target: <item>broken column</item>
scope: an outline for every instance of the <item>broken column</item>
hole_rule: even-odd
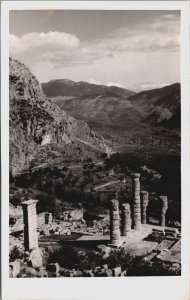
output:
[[[45,213],[45,224],[51,224],[52,222],[52,213]]]
[[[161,201],[161,211],[160,222],[160,226],[163,226],[164,227],[166,222],[165,221],[166,217],[165,219],[166,212],[168,208],[168,200],[167,196],[160,196],[159,198]]]
[[[127,233],[131,231],[131,212],[130,205],[125,203],[126,204],[122,204],[122,236],[127,236]]]
[[[39,201],[30,199],[22,203],[23,212],[24,230],[24,242],[25,250],[28,251],[33,249],[34,248],[38,247],[38,243],[37,224],[36,203]]]
[[[149,195],[147,191],[141,191],[142,199],[142,224],[146,224],[147,222],[147,208],[149,200]]]
[[[140,230],[141,228],[141,210],[140,193],[140,182],[139,177],[140,179],[140,174],[138,173],[133,173],[132,176],[132,192],[133,210],[133,228],[136,230]]]
[[[119,201],[114,199],[115,200],[111,200],[110,218],[110,243],[113,245],[118,246],[120,242],[120,224],[119,207]]]

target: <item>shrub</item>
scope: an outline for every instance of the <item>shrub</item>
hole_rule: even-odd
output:
[[[22,259],[23,257],[23,252],[16,246],[15,245],[11,251],[10,250],[9,257],[9,261],[12,262],[16,260],[17,259]]]
[[[107,265],[108,263],[109,268],[114,268],[119,266],[124,270],[129,267],[130,263],[131,265],[132,259],[133,259],[131,255],[127,253],[125,253],[125,249],[121,249],[117,250],[113,250],[111,251],[109,256],[106,260]]]
[[[101,265],[102,261],[100,254],[92,250],[79,251],[75,248],[71,246],[65,246],[61,249],[57,250],[50,254],[48,261],[48,263],[57,262],[62,267],[71,269],[73,268],[81,270],[88,269],[94,269],[96,265]]]
[[[128,270],[128,276],[174,276],[179,275],[181,274],[181,270],[180,266],[177,268],[173,268],[167,264],[161,261],[155,261],[151,262],[149,261],[145,261],[141,258],[135,258],[130,266]]]

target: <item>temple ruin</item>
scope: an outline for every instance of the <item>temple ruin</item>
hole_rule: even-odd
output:
[[[120,247],[127,239],[134,232],[138,233],[141,229],[142,224],[145,225],[147,224],[147,209],[149,201],[149,195],[147,191],[140,191],[140,173],[132,173],[132,199],[131,203],[123,203],[121,206],[121,216],[120,213],[119,201],[113,198],[110,202],[110,236],[109,245],[115,247]],[[26,252],[34,248],[38,247],[37,222],[45,224],[46,225],[51,224],[53,221],[51,213],[46,212],[41,214],[40,219],[39,216],[37,221],[36,206],[37,200],[29,200],[22,203],[23,210],[24,228],[24,244]],[[160,210],[159,225],[163,227],[165,226],[165,219],[166,212],[168,208],[168,200],[167,196],[160,196]]]
[[[120,220],[119,201],[114,199],[109,203],[111,204],[110,211],[110,245],[119,247],[125,240],[124,236],[127,238],[129,232],[134,231],[141,231],[141,224],[147,224],[147,209],[149,201],[149,193],[146,191],[140,191],[140,173],[132,173],[132,201],[131,206],[127,203],[122,204],[121,213],[121,226],[120,224]],[[161,207],[159,226],[165,227],[165,218],[166,212],[168,208],[168,200],[167,196],[159,196]],[[121,231],[120,230],[121,227]],[[121,232],[121,236],[120,235]]]

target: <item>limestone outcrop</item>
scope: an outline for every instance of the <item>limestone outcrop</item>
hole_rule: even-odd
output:
[[[64,157],[68,158],[73,157],[77,158],[99,152],[106,152],[108,148],[103,138],[91,130],[85,122],[73,118],[51,101],[45,96],[37,79],[24,64],[10,57],[9,64],[9,85],[10,107],[10,170],[14,174],[30,167],[32,161],[43,162],[50,159],[50,155],[51,151],[56,151]]]

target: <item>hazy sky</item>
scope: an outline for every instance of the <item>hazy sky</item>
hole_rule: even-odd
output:
[[[152,88],[159,87],[176,82],[180,82],[179,61],[179,51],[180,13],[177,11],[62,11],[42,10],[44,11],[10,11],[10,55],[20,60],[30,67],[32,71],[38,78],[42,82],[48,81],[52,79],[65,78],[77,81],[83,80],[94,83],[112,85],[120,85],[126,88],[137,91]]]

